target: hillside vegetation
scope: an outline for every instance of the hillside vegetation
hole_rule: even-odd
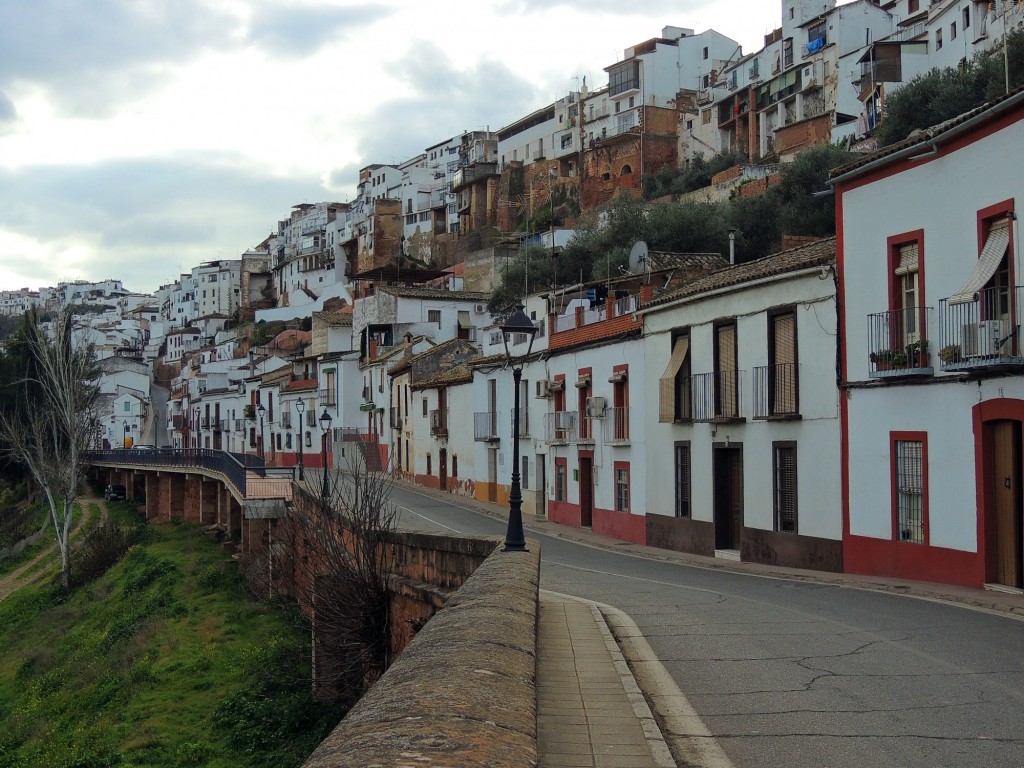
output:
[[[49,586],[24,588],[0,603],[0,768],[39,766],[54,768],[118,766],[211,766],[215,768],[299,765],[343,714],[337,707],[314,702],[309,693],[309,629],[291,610],[251,599],[244,589],[236,565],[220,547],[204,539],[195,527],[179,524],[142,528],[142,542],[133,546],[122,561],[97,580],[66,595]],[[110,505],[122,524],[132,524],[126,505]]]

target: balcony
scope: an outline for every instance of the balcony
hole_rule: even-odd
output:
[[[754,367],[753,375],[754,419],[799,419],[798,392],[798,369],[794,362],[774,365]]]
[[[630,411],[629,407],[612,407],[607,410],[609,429],[609,433],[605,442],[610,445],[622,445],[630,443]]]
[[[952,304],[948,298],[939,301],[939,358],[941,371],[979,371],[1024,366],[1024,351],[1019,332],[1020,324],[1016,322],[1021,316],[1021,288],[1004,286],[984,289],[976,294],[974,301]]]
[[[292,425],[292,419],[291,412],[283,412],[280,417],[280,427],[284,429],[291,429]]]
[[[448,428],[447,411],[443,410],[435,409],[430,411],[430,432],[432,436],[448,436]]]
[[[869,378],[921,377],[933,375],[927,330],[930,308],[911,307],[868,315]]]
[[[530,438],[530,432],[528,414],[528,408],[522,407],[519,410],[519,439]],[[514,429],[515,409],[512,409],[510,415],[510,435]]]
[[[742,412],[742,370],[720,370],[691,376],[692,421],[696,422],[725,423],[744,421],[745,417]]]
[[[390,417],[390,425],[393,430],[402,430],[404,426],[403,418],[397,410],[392,410]]]
[[[333,389],[321,389],[318,393],[318,401],[321,406],[334,407],[337,403],[336,394]]]
[[[494,411],[488,412],[476,412],[474,415],[474,440],[481,442],[495,442],[499,440],[498,429],[498,414]]]
[[[545,423],[545,440],[549,443],[556,444],[577,443],[577,435],[578,411],[557,411],[546,414]]]
[[[216,422],[216,420],[211,417],[207,416],[201,418],[200,428],[205,430],[213,428]]]

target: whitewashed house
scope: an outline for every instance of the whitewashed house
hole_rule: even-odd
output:
[[[643,318],[647,380],[639,401],[647,405],[632,422],[643,421],[646,463],[636,481],[647,489],[643,541],[649,545],[726,558],[835,571],[842,570],[839,433],[836,377],[835,240],[827,239],[718,271],[659,298],[638,311]]]
[[[837,198],[842,352],[844,564],[847,571],[979,586],[988,583],[1011,589],[1022,589],[1022,470],[1024,402],[1024,347],[1021,340],[1021,245],[1017,210],[1024,196],[1019,156],[1024,143],[1024,89],[833,172]]]

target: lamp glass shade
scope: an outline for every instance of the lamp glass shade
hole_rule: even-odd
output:
[[[525,312],[522,304],[518,304],[513,312],[499,328],[502,333],[506,356],[512,363],[525,359],[530,353],[537,329]],[[513,349],[522,341],[517,342],[517,335],[527,335],[528,344],[525,351],[517,351]]]
[[[332,422],[332,418],[325,408],[319,419],[320,424],[323,431],[325,432],[330,429]]]

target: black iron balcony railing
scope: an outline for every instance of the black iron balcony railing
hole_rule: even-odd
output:
[[[280,427],[284,429],[291,429],[292,425],[292,419],[291,412],[282,412],[280,415]]]
[[[927,332],[930,307],[912,307],[868,315],[869,378],[928,376],[933,374],[930,345]]]
[[[985,289],[978,293],[973,301],[951,304],[947,298],[939,301],[939,342],[938,357],[942,371],[960,371],[999,367],[1024,365],[1024,346],[1020,338],[1021,299],[1024,292],[1020,287],[1005,286]]]
[[[754,419],[791,418],[799,416],[798,389],[798,369],[794,362],[774,365],[754,367],[753,374]]]
[[[335,406],[337,402],[336,394],[334,389],[322,389],[318,391],[319,405],[331,407]]]
[[[487,412],[478,412],[474,413],[474,441],[493,442],[499,440],[498,427],[498,414],[494,411]]]
[[[744,418],[741,408],[742,371],[738,370],[721,370],[691,376],[692,420],[696,422],[717,422],[738,421]]]
[[[390,425],[392,429],[399,430],[403,429],[404,423],[403,418],[398,410],[392,410],[390,416]]]

